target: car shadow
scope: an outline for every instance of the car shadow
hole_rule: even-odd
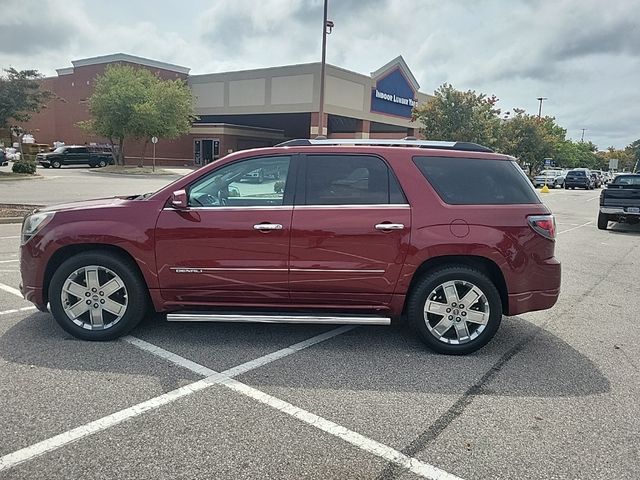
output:
[[[626,223],[617,223],[617,222],[613,224],[613,226],[608,228],[607,231],[613,234],[622,234],[626,235],[631,234],[640,235],[640,224],[633,225]]]
[[[380,391],[461,394],[473,386],[479,394],[530,397],[565,397],[601,394],[610,390],[609,381],[591,360],[548,331],[518,317],[505,317],[496,337],[484,348],[468,356],[449,356],[436,354],[427,349],[406,325],[386,327],[359,327],[290,356],[247,373],[238,379],[256,386],[341,390],[347,389]],[[96,343],[79,341],[62,331],[47,313],[27,316],[0,336],[0,357],[7,361],[52,369],[126,373],[153,376],[148,362],[133,361],[132,355],[146,354],[123,342]],[[198,362],[203,351],[211,358],[228,351],[250,352],[252,356],[244,361],[275,351],[333,328],[325,326],[300,325],[199,323],[195,324],[159,322],[155,319],[148,319],[132,333],[172,352]]]

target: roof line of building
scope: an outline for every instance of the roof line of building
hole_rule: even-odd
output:
[[[56,70],[59,76],[73,73],[73,68],[78,67],[117,62],[127,62],[175,72],[188,75],[190,71],[190,68],[137,56],[123,53],[114,53],[116,54],[105,55],[81,59],[71,61],[73,67],[67,67]]]

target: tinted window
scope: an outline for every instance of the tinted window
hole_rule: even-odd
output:
[[[640,175],[637,175],[633,176],[617,176],[613,182],[614,185],[627,185],[640,186]]]
[[[85,147],[78,147],[74,148],[71,148],[67,150],[67,153],[82,154],[88,153],[88,149]]]
[[[283,205],[284,193],[287,181],[290,159],[286,157],[279,156],[277,157],[265,157],[236,162],[220,167],[194,183],[189,189],[189,205],[197,207],[244,206],[272,206]]]
[[[435,189],[444,202],[451,204],[524,204],[541,203],[531,184],[522,171],[515,162],[498,160],[488,160],[447,157],[415,157],[414,162],[422,173]]]
[[[406,200],[396,179],[383,160],[377,157],[367,156],[341,155],[316,155],[307,157],[305,191],[306,197],[305,201],[307,205],[338,205],[361,204],[405,204]]]
[[[576,171],[572,171],[568,172],[567,176],[574,177],[582,177],[586,176],[586,172],[584,171],[578,170],[574,170]]]

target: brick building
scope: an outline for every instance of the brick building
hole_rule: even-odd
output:
[[[411,112],[414,105],[427,101],[429,97],[419,91],[419,85],[402,57],[398,57],[369,75],[364,75],[327,64],[325,82],[325,115],[323,133],[318,128],[320,63],[305,64],[250,70],[189,76],[189,68],[125,54],[115,54],[73,61],[71,67],[57,69],[57,75],[43,80],[44,87],[55,93],[59,99],[53,101],[26,126],[40,144],[62,141],[68,144],[101,143],[106,140],[90,136],[76,125],[89,117],[86,100],[92,95],[94,79],[110,64],[126,64],[149,69],[164,79],[181,78],[188,82],[194,94],[198,119],[193,125],[189,134],[174,140],[160,140],[157,146],[157,164],[162,165],[202,165],[236,150],[274,145],[288,139],[314,137],[321,133],[331,138],[400,138],[417,133],[417,125],[411,121]],[[143,142],[130,142],[125,145],[127,163],[136,163],[142,156]]]

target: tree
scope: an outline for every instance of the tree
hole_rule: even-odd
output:
[[[12,144],[14,133],[20,130],[20,123],[29,121],[33,114],[39,112],[54,96],[52,92],[41,88],[41,75],[35,70],[25,70],[19,71],[13,68],[4,69],[5,75],[0,76],[0,128],[9,130]]]
[[[97,77],[94,92],[89,99],[89,110],[93,118],[86,122],[81,122],[81,126],[92,133],[109,139],[112,144],[117,141],[117,164],[124,165],[124,148],[126,139],[145,139],[145,143],[153,136],[171,139],[187,133],[194,118],[193,98],[190,90],[183,80],[162,80],[147,69],[118,65],[107,66],[103,75]]]
[[[492,148],[498,144],[500,131],[500,111],[496,106],[498,99],[494,96],[488,97],[484,94],[469,90],[465,92],[457,90],[449,84],[442,84],[434,93],[434,98],[414,109],[414,119],[422,123],[421,134],[430,139],[449,141],[465,141],[478,143]]]
[[[635,163],[632,171],[636,172],[640,172],[640,139],[636,140],[626,147],[625,151],[629,152],[633,156]]]

